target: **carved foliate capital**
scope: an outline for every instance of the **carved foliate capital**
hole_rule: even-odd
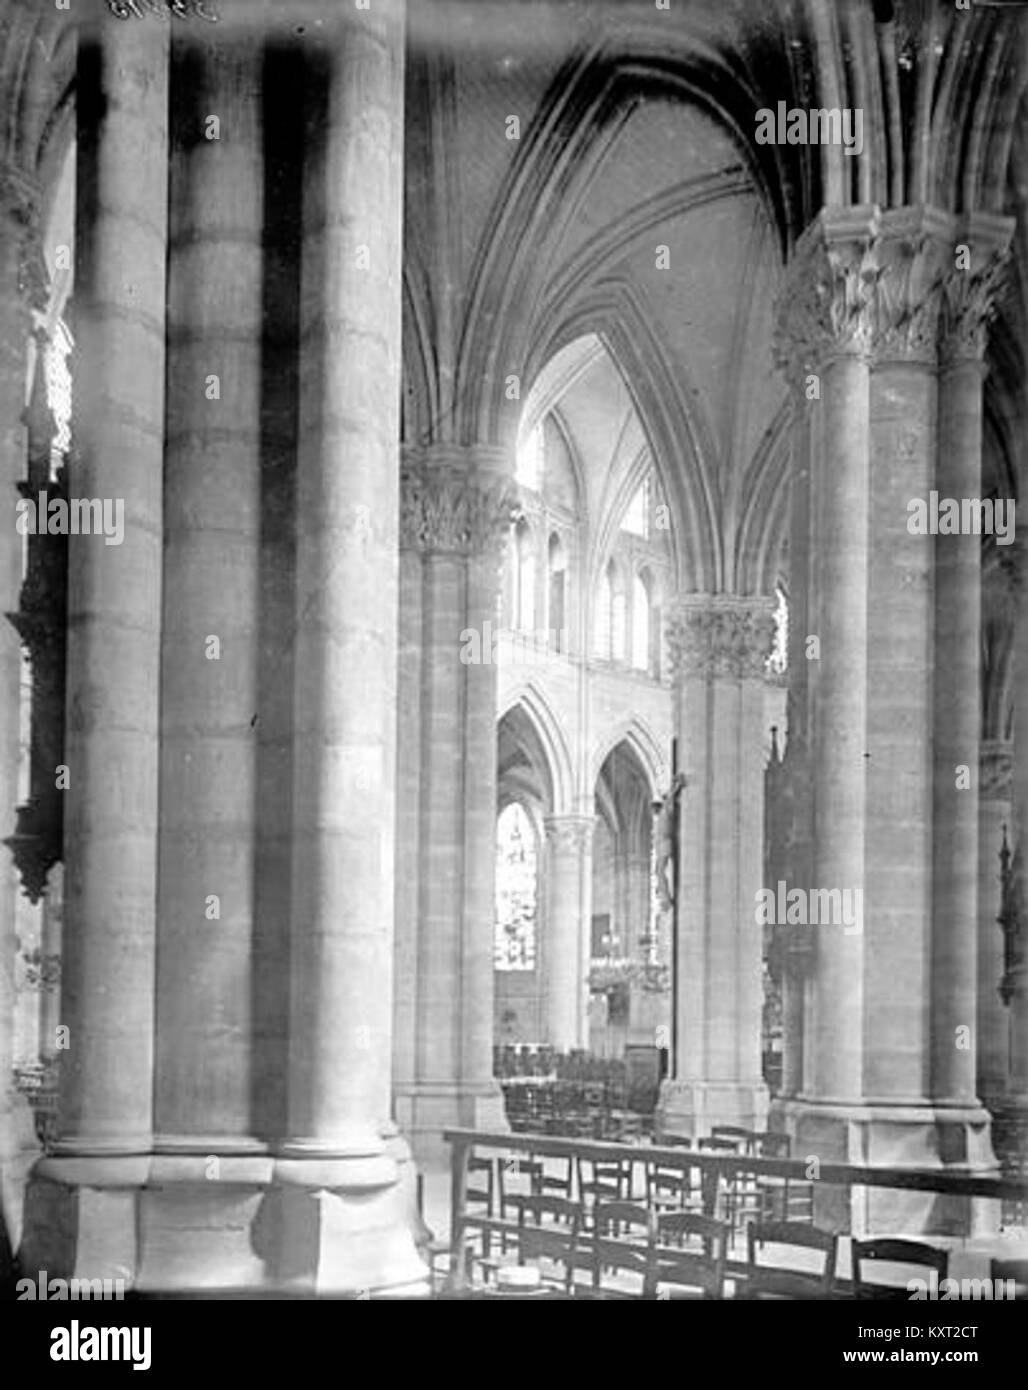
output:
[[[493,548],[500,555],[511,527],[521,513],[515,487],[507,478],[466,466],[456,457],[436,458],[411,452],[405,455],[401,471],[401,506],[400,529],[401,547],[427,554],[481,555]]]
[[[823,214],[810,226],[797,243],[777,307],[776,359],[792,380],[837,355],[866,356],[871,350],[874,330],[875,284],[877,270],[873,253],[874,225],[863,216],[830,222]]]
[[[1010,218],[976,215],[961,225],[950,215],[928,205],[884,210],[872,207],[822,214],[798,240],[778,307],[777,360],[795,387],[801,377],[837,355],[856,355],[934,365],[938,361],[983,360],[988,330],[1001,292],[1013,223]]]
[[[943,364],[984,361],[990,325],[995,316],[1006,285],[1009,260],[1009,248],[996,245],[985,250],[971,245],[970,250],[971,267],[966,269],[953,268],[946,275],[943,286],[940,329],[940,353]]]
[[[1012,793],[1012,779],[1013,749],[1010,741],[1000,740],[988,740],[981,743],[979,752],[980,772],[980,798],[984,800],[1010,801]]]
[[[544,824],[547,845],[551,854],[572,857],[584,857],[591,849],[596,817],[579,815],[545,817]]]
[[[667,640],[675,679],[713,675],[738,679],[760,679],[766,676],[766,662],[773,645],[775,601],[771,598],[724,595],[684,595],[674,601],[667,616]]]
[[[877,359],[921,362],[930,366],[936,362],[938,326],[944,276],[953,259],[953,219],[931,208],[903,208],[884,213],[879,220],[871,252],[875,267],[872,298],[873,327],[872,350]]]

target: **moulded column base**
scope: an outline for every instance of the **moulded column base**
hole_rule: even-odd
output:
[[[713,1082],[670,1079],[661,1084],[656,1116],[656,1129],[658,1136],[668,1135],[694,1138],[709,1135],[714,1125],[728,1124],[758,1130],[763,1129],[768,1111],[769,1095],[766,1084],[760,1077],[747,1082]]]
[[[801,1097],[774,1102],[769,1125],[792,1136],[792,1156],[806,1161],[839,1162],[878,1167],[915,1167],[985,1176],[999,1173],[991,1143],[989,1114],[980,1105],[941,1105],[924,1102],[860,1104],[810,1100]],[[880,1187],[840,1187],[814,1182],[815,1222],[828,1228],[862,1237],[873,1234],[980,1236],[999,1230],[999,1203],[989,1199]]]
[[[466,1128],[498,1133],[510,1133],[501,1089],[495,1079],[485,1083],[415,1083],[394,1093],[394,1107],[397,1123],[408,1137],[418,1166],[436,1169],[449,1164],[450,1146],[441,1139],[445,1129]]]

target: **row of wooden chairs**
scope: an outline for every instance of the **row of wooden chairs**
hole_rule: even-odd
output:
[[[548,1276],[568,1295],[620,1299],[682,1296],[720,1299],[724,1297],[731,1228],[726,1222],[695,1211],[663,1211],[626,1201],[600,1201],[593,1208],[590,1226],[583,1205],[551,1194],[528,1196],[519,1204],[517,1230],[517,1264],[541,1260],[561,1271]],[[750,1224],[747,1229],[747,1263],[742,1269],[732,1269],[735,1297],[747,1300],[854,1298],[860,1300],[910,1300],[907,1278],[895,1279],[896,1268],[933,1272],[940,1284],[948,1274],[949,1252],[927,1243],[893,1236],[851,1241],[852,1277],[848,1289],[837,1278],[838,1236],[804,1223],[782,1221]],[[1013,1279],[1018,1299],[1028,1297],[1028,1261],[992,1261],[991,1279]],[[583,1267],[591,1272],[591,1282],[583,1288],[577,1276]],[[892,1268],[894,1279],[882,1278],[883,1266]]]
[[[723,1215],[733,1236],[751,1221],[813,1221],[813,1184],[784,1177],[735,1173],[718,1193],[709,1170],[649,1159],[644,1145],[621,1158],[601,1160],[567,1156],[546,1162],[534,1156],[511,1158],[474,1156],[469,1160],[467,1198],[469,1212],[511,1221],[525,1195],[552,1195],[593,1207],[596,1202],[640,1201],[657,1211],[691,1211],[698,1214]],[[753,1153],[761,1156],[788,1157],[789,1136],[771,1133],[728,1136],[716,1133],[698,1140],[697,1152]],[[677,1139],[676,1147],[691,1148],[691,1140]],[[636,1171],[642,1167],[641,1191]]]
[[[517,1263],[546,1262],[545,1278],[559,1285],[567,1296],[612,1299],[648,1299],[681,1297],[720,1299],[725,1296],[730,1233],[727,1222],[697,1212],[662,1211],[624,1201],[601,1202],[593,1209],[591,1226],[587,1227],[582,1205],[554,1196],[527,1197],[518,1208]],[[737,1298],[830,1298],[835,1269],[837,1237],[798,1222],[749,1226],[748,1262],[744,1270],[732,1272]],[[765,1252],[768,1246],[783,1246],[820,1256],[820,1267],[811,1271],[770,1263]],[[503,1261],[485,1261],[486,1271],[496,1277],[503,1266]],[[592,1276],[584,1285],[578,1275],[583,1268]]]

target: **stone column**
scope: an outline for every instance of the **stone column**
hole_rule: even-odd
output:
[[[935,486],[940,413],[953,444],[942,446],[942,474],[962,489],[955,455],[966,456],[965,402],[936,400],[936,338],[944,274],[956,235],[952,219],[934,209],[857,209],[821,215],[799,245],[784,303],[782,332],[806,371],[821,366],[811,498],[812,631],[820,637],[820,658],[811,673],[812,721],[810,759],[814,792],[812,886],[823,889],[865,888],[862,932],[818,926],[807,1016],[810,1066],[789,1116],[802,1149],[826,1157],[877,1162],[988,1164],[987,1115],[974,1101],[973,1060],[952,1061],[957,1011],[974,1027],[974,931],[952,900],[967,903],[965,871],[938,857],[975,861],[976,828],[954,804],[956,763],[977,764],[977,581],[968,607],[950,555],[943,562],[941,598],[933,593],[937,558],[946,540],[912,532],[910,504]],[[874,1192],[855,1195],[849,1215],[853,1231],[907,1229],[935,1221],[956,1230],[973,1218],[969,1204]],[[825,1219],[843,1220],[842,1193],[822,1193]],[[926,770],[936,757],[934,806],[927,792]],[[968,759],[952,755],[953,739],[970,741]],[[952,696],[940,690],[939,670],[960,690]],[[955,1094],[942,1097],[933,1078],[944,1076]],[[929,1008],[910,1009],[910,998],[931,1001]],[[932,814],[939,818],[933,859]],[[944,906],[936,884],[948,883]],[[949,980],[958,960],[960,982]],[[962,649],[947,658],[951,641]]]
[[[397,1093],[397,1115],[409,1129],[419,1158],[442,1159],[441,1130],[449,1125],[503,1126],[502,1097],[492,1075],[493,989],[493,926],[495,910],[496,738],[496,673],[494,637],[499,627],[498,603],[503,544],[516,509],[500,451],[439,445],[409,455],[405,462],[402,526],[404,548],[420,558],[420,801],[417,838],[416,1016],[414,1020],[415,1077]],[[412,835],[401,853],[411,863]]]
[[[1016,592],[1018,598],[1014,655],[1014,686],[1015,694],[1013,787],[1014,814],[1013,905],[1017,914],[1017,933],[1011,966],[1005,977],[1006,998],[1009,1011],[1010,1057],[1006,1110],[1023,1134],[1028,1112],[1028,887],[1026,883],[1026,861],[1028,857],[1028,544],[1022,535],[1017,542],[1018,579]]]
[[[867,694],[867,616],[870,557],[868,528],[870,412],[868,347],[869,333],[864,275],[869,227],[861,209],[846,214],[822,215],[795,261],[800,314],[806,311],[807,348],[819,372],[821,397],[811,468],[811,530],[813,553],[810,633],[818,638],[819,654],[809,668],[813,717],[810,732],[810,766],[813,789],[814,838],[810,862],[811,888],[864,890]],[[864,1032],[863,937],[831,925],[809,929],[816,956],[806,1029],[808,1093],[828,1102],[857,1102],[862,1093],[862,1052]],[[817,286],[823,300],[813,301]]]
[[[416,1038],[419,984],[418,947],[419,885],[418,871],[420,827],[422,685],[422,563],[419,551],[403,547],[400,551],[398,680],[396,843],[396,886],[394,962],[395,984],[393,1068],[394,1115],[403,1132],[409,1130],[411,1117],[407,1103],[417,1076]]]
[[[168,434],[166,461],[161,781],[155,1114],[158,1149],[209,1154],[255,1150],[251,1119],[251,965],[255,875],[257,660],[263,188],[259,55],[237,40],[230,50],[212,40],[178,48],[171,77],[175,111],[169,278]],[[219,139],[204,138],[210,114],[220,121]]]
[[[931,762],[934,671],[941,668],[933,660],[933,537],[909,533],[910,501],[928,498],[935,473],[937,394],[935,366],[939,279],[950,221],[931,209],[904,208],[881,214],[874,248],[877,269],[870,404],[870,492],[867,524],[869,537],[865,851],[863,1096],[893,1110],[925,1105],[924,1066],[929,1047],[928,1011],[910,1009],[910,998],[931,998],[930,945],[933,912],[932,797],[925,773]],[[911,1140],[898,1129],[895,1143],[905,1146],[893,1153],[883,1127],[879,1161],[893,1161]],[[929,1117],[896,1113],[897,1126],[924,1125]]]
[[[791,726],[789,756],[803,780],[798,813],[800,843],[796,866],[804,889],[864,891],[868,670],[868,589],[870,581],[870,389],[874,208],[823,211],[797,245],[781,300],[778,349],[792,389],[810,399],[809,496],[806,506],[797,498],[794,513],[809,546],[803,661],[805,692],[799,705],[800,737],[793,746]],[[796,953],[804,975],[803,1074],[795,1098],[784,1101],[775,1119],[793,1133],[796,1152],[848,1157],[849,1118],[863,1096],[864,996],[864,936],[841,925],[796,926],[784,928],[789,955]],[[834,1192],[835,1207],[844,1206],[844,1193]],[[830,1220],[845,1220],[844,1211],[831,1210]]]
[[[988,1164],[987,1127],[976,1097],[977,1003],[979,809],[973,779],[978,770],[981,720],[981,537],[972,533],[935,537],[935,650],[934,843],[931,981],[932,1018],[931,1093],[936,1106],[951,1112],[953,1121],[979,1137],[978,1151],[965,1156]],[[941,311],[937,488],[941,498],[980,498],[982,471],[984,353],[996,279],[1013,226],[1012,220],[976,218],[956,238],[970,249],[971,269],[949,267]]]
[[[297,532],[294,824],[288,1137],[279,1150],[269,1228],[275,1232],[276,1278],[282,1284],[314,1291],[393,1290],[420,1283],[424,1273],[414,1250],[397,1163],[386,1138],[391,1102],[396,694],[404,29],[403,0],[380,0],[372,11],[357,11],[326,26],[310,49],[308,177],[304,192]]]
[[[84,1277],[138,1277],[138,1189],[146,1179],[152,1138],[163,468],[165,381],[165,279],[167,248],[168,27],[111,21],[79,35],[75,323],[75,434],[79,452],[71,462],[70,495],[104,501],[123,522],[121,537],[86,533],[69,537],[66,758],[69,779],[64,816],[65,897],[61,1013],[69,1047],[61,1053],[57,1157],[39,1161],[32,1180],[23,1255],[27,1267]]]
[[[31,310],[45,306],[45,279],[38,236],[36,188],[19,170],[0,163],[0,614],[18,612],[23,564],[23,540],[16,530],[17,484],[27,472],[27,437],[25,419],[28,346],[33,325]],[[30,1109],[14,1088],[12,1071],[15,1017],[16,907],[19,885],[12,852],[0,843],[0,1220],[11,1248],[16,1248],[21,1235],[22,1201],[26,1169],[37,1148]],[[15,832],[19,799],[21,641],[13,624],[0,617],[0,842]],[[0,1230],[0,1279],[4,1278],[4,1231]]]
[[[70,777],[64,819],[65,909],[62,1021],[70,1029],[70,1049],[62,1056],[59,1150],[71,1154],[141,1154],[150,1150],[152,1131],[156,873],[165,359],[165,278],[167,247],[168,28],[160,24],[110,22],[98,41],[79,44],[75,324],[77,336],[75,433],[80,453],[69,488],[73,495],[111,500],[124,506],[124,542],[112,545],[93,535],[69,538],[66,758]]]
[[[550,1045],[564,1052],[588,1046],[588,976],[582,971],[583,935],[588,940],[590,925],[584,915],[591,885],[593,816],[564,815],[548,817],[545,823],[547,854],[547,933],[543,952],[546,974],[546,1040]]]
[[[757,893],[763,884],[764,663],[773,643],[773,601],[763,597],[695,594],[681,597],[668,612],[668,642],[674,667],[676,727],[687,783],[680,805],[676,1055],[673,1080],[663,1086],[660,1105],[662,1127],[670,1133],[703,1134],[716,1122],[762,1127],[769,1100],[761,1066],[762,934],[756,915]]]
[[[1003,974],[1003,939],[999,921],[1002,904],[1000,857],[1005,826],[1009,840],[1012,833],[1011,810],[1012,745],[1006,741],[993,740],[980,743],[978,884],[976,1078],[977,1094],[993,1116],[1005,1101],[1010,1069],[1010,1039],[1009,1016],[998,991]]]

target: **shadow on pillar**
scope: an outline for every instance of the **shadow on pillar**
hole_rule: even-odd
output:
[[[264,203],[263,327],[260,345],[260,448],[261,494],[258,634],[260,707],[253,712],[254,737],[258,740],[256,825],[257,829],[252,1016],[254,1021],[253,1132],[271,1143],[286,1133],[290,980],[289,920],[292,889],[293,692],[294,688],[295,474],[299,427],[300,238],[304,168],[304,103],[281,103],[280,92],[306,90],[303,56],[298,49],[285,45],[266,50],[262,82],[262,124],[265,162]]]

